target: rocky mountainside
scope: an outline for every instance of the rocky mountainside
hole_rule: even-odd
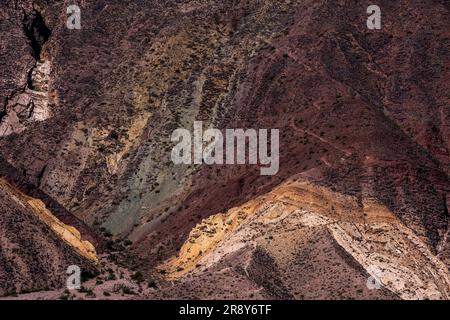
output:
[[[0,178],[0,208],[1,212],[0,219],[0,274],[1,278],[0,291],[0,296],[53,288],[59,288],[66,284],[68,266],[78,265],[86,272],[95,272],[95,266],[98,261],[94,246],[89,242],[82,239],[78,230],[61,222],[47,209],[42,201],[27,196]]]
[[[369,30],[366,25],[368,1],[267,0],[127,0],[80,1],[81,30],[66,28],[68,0],[5,0],[0,5],[0,158],[0,173],[5,185],[39,200],[64,224],[76,227],[85,239],[139,273],[158,278],[158,288],[139,293],[142,298],[277,298],[284,299],[321,298],[448,299],[450,254],[449,232],[450,182],[450,41],[449,2],[444,0],[418,1],[377,1],[382,11],[382,30]],[[171,133],[178,128],[192,129],[194,121],[224,130],[228,128],[280,129],[280,169],[275,176],[261,176],[258,167],[247,165],[175,165],[171,160]],[[18,210],[9,191],[3,191],[2,215],[8,219]],[[381,290],[371,290],[366,286],[367,278],[380,273]],[[111,242],[132,241],[125,258]],[[0,266],[4,270],[16,269],[7,258]],[[3,223],[2,232],[17,232],[9,224]],[[55,249],[47,259],[51,261],[63,253]],[[26,207],[26,224],[35,219]]]

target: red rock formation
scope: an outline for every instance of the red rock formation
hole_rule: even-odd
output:
[[[348,197],[362,217],[369,202],[398,221],[381,232],[389,239],[396,239],[395,233],[410,234],[424,251],[416,252],[413,244],[400,245],[408,256],[441,260],[432,265],[442,276],[441,261],[448,265],[448,198],[450,193],[449,90],[449,6],[447,1],[378,1],[382,14],[382,30],[368,30],[366,25],[368,1],[194,1],[135,1],[127,5],[118,0],[101,0],[82,4],[82,30],[68,30],[65,25],[66,9],[62,2],[20,0],[3,2],[0,25],[2,31],[0,97],[0,154],[8,164],[1,175],[17,186],[29,186],[49,208],[58,207],[62,216],[81,226],[79,219],[88,225],[105,228],[118,239],[132,239],[131,253],[140,269],[149,273],[175,259],[188,244],[196,226],[249,203],[266,196],[295,177],[333,195],[327,198],[330,216],[342,197]],[[196,277],[183,274],[176,287],[158,291],[154,297],[188,296],[187,286],[196,287],[195,297],[207,297],[206,278],[224,287],[230,278],[237,276],[240,284],[217,293],[217,297],[314,298],[364,297],[369,298],[412,298],[410,291],[393,284],[383,283],[385,291],[374,293],[362,288],[369,265],[351,250],[359,250],[357,236],[343,239],[325,227],[292,234],[292,243],[299,243],[291,256],[274,254],[273,249],[286,244],[274,231],[272,244],[261,237],[250,247],[229,255],[217,254],[221,260],[211,265],[212,272],[188,268]],[[171,135],[176,128],[190,128],[195,120],[219,128],[275,128],[280,130],[280,170],[276,176],[260,176],[258,166],[176,166],[170,161]],[[448,298],[439,277],[431,287],[416,289],[419,298]],[[342,288],[349,278],[320,279],[321,271],[331,263],[339,264],[337,275],[352,274],[350,288]],[[407,284],[402,272],[394,268],[396,250],[387,250],[390,272]],[[321,290],[310,295],[310,287],[294,287],[293,282],[314,282],[336,291]],[[276,271],[265,280],[260,275],[266,262]],[[241,273],[238,264],[247,260],[254,274]],[[359,222],[370,237],[378,237],[372,226]],[[318,269],[312,268],[304,257],[314,257]],[[221,239],[216,245],[226,247],[231,240]],[[302,279],[292,276],[300,270],[307,273]],[[280,222],[279,235],[290,229]],[[232,239],[239,239],[234,230],[227,234]],[[300,265],[292,264],[298,256],[303,257]],[[345,211],[333,223],[339,224],[345,215]],[[20,183],[10,180],[20,175]],[[325,257],[318,253],[329,248]],[[275,280],[284,284],[272,287]]]

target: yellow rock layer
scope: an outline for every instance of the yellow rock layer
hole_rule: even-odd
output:
[[[96,253],[95,248],[89,241],[83,240],[82,241],[80,232],[74,227],[64,224],[47,209],[44,203],[40,200],[32,198],[26,195],[12,186],[4,180],[0,178],[0,188],[7,192],[21,206],[29,209],[44,223],[59,237],[75,251],[82,256],[92,262],[97,263],[98,259]]]
[[[180,250],[179,255],[161,266],[168,274],[168,279],[175,280],[197,270],[199,265],[211,265],[218,261],[225,252],[231,252],[246,245],[242,235],[255,234],[255,228],[264,233],[271,225],[284,224],[285,231],[294,232],[299,228],[326,228],[338,244],[351,255],[368,273],[381,272],[380,279],[381,284],[404,299],[448,299],[450,284],[448,269],[437,257],[433,255],[423,240],[401,222],[389,209],[372,199],[364,199],[362,204],[354,197],[340,194],[308,182],[290,181],[276,188],[272,192],[254,199],[240,207],[231,209],[225,214],[221,213],[205,219],[191,231],[187,240]]]

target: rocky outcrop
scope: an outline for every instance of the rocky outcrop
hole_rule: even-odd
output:
[[[6,136],[15,133],[19,133],[25,130],[30,122],[41,121],[45,121],[51,117],[51,111],[48,106],[49,102],[48,95],[51,68],[50,70],[50,61],[38,61],[31,71],[29,82],[24,92],[14,95],[7,101],[5,114],[0,124],[0,136]]]
[[[169,272],[168,278],[179,279],[188,273],[197,278],[210,269],[218,272],[229,267],[230,260],[237,270],[241,267],[244,273],[258,285],[265,289],[272,298],[301,297],[314,297],[307,289],[307,285],[314,285],[315,298],[338,298],[332,291],[340,292],[341,297],[378,297],[386,298],[390,295],[404,299],[448,299],[450,279],[447,267],[412,230],[407,227],[387,208],[372,199],[364,199],[362,208],[354,197],[344,196],[307,182],[294,180],[286,183],[267,194],[231,210],[225,214],[211,216],[193,229],[187,241],[181,249],[179,256],[162,267]],[[323,253],[316,252],[314,268],[305,269],[300,283],[294,281],[301,266],[308,264],[299,259],[308,259],[307,248],[308,239],[317,239],[312,242],[316,246],[325,239],[332,243],[332,247],[322,247]],[[244,250],[251,250],[250,258],[244,259],[235,253]],[[355,278],[346,278],[350,273],[356,273]],[[375,285],[379,280],[379,288],[371,287]],[[314,279],[313,284],[305,279]]]
[[[65,285],[68,274],[66,273],[69,266],[77,265],[86,273],[94,273],[98,261],[94,246],[89,242],[82,239],[78,230],[61,222],[49,211],[41,201],[27,196],[0,178],[0,241],[1,245],[0,254],[0,275],[2,279],[0,286],[0,296],[26,292],[46,290],[53,288],[59,288]]]
[[[160,292],[162,296],[196,297],[189,289],[195,287],[199,296],[208,297],[205,278],[225,288],[219,297],[348,298],[447,298],[441,262],[448,266],[450,248],[448,202],[450,191],[449,166],[448,47],[449,7],[445,1],[378,1],[382,11],[382,30],[368,30],[366,24],[368,2],[300,0],[278,1],[261,0],[220,1],[216,0],[144,1],[98,0],[94,2],[81,1],[82,30],[67,30],[65,1],[6,0],[0,4],[1,57],[0,96],[0,156],[7,161],[2,176],[10,177],[13,170],[35,195],[21,189],[26,194],[42,200],[59,219],[85,233],[76,217],[119,238],[133,241],[128,251],[146,271],[169,262],[169,279],[177,279],[173,291]],[[257,166],[179,166],[171,163],[171,134],[177,128],[191,128],[194,120],[224,130],[228,128],[280,129],[280,170],[276,176],[261,177]],[[293,205],[263,197],[286,192],[278,190],[299,174],[314,185],[307,191],[298,186],[290,193],[295,200]],[[368,290],[365,284],[374,264],[383,270],[382,290]],[[260,275],[267,262],[276,271],[265,278]],[[278,223],[264,223],[272,214],[283,218]],[[253,203],[262,208],[260,213],[242,206]],[[282,222],[291,220],[300,230],[292,230]],[[208,263],[214,271],[211,276],[200,266]],[[236,261],[250,267],[251,272],[237,266]],[[378,243],[396,243],[394,250]],[[400,250],[413,264],[398,257]],[[308,284],[317,284],[325,290],[315,290]],[[251,235],[259,239],[250,247]],[[306,207],[309,202],[325,207]],[[230,255],[217,252],[222,246]]]
[[[47,41],[51,33],[46,25],[39,8],[35,3],[22,7],[22,28],[23,36],[22,41],[28,43],[31,55],[34,60],[32,60],[30,69],[26,71],[26,74],[18,75],[21,79],[12,92],[5,99],[1,117],[0,118],[0,137],[7,136],[14,133],[19,133],[25,130],[32,122],[48,120],[51,116],[51,112],[49,108],[49,91],[51,67],[50,61],[46,60],[41,60],[41,54],[43,46]],[[21,62],[26,63],[25,58]],[[16,10],[17,8],[18,3],[16,1]]]

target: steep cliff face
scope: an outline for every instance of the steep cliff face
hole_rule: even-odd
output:
[[[14,7],[12,3],[4,5],[5,9],[2,13],[2,34],[15,40],[8,44],[17,46],[13,49],[5,43],[2,54],[6,62],[4,66],[5,76],[2,82],[2,89],[3,107],[0,125],[0,137],[22,132],[33,122],[46,120],[52,116],[48,106],[49,102],[49,87],[51,66],[49,61],[41,60],[41,54],[43,46],[48,39],[51,33],[46,25],[41,13],[41,8],[35,2],[23,3],[16,1]],[[7,63],[14,59],[18,59],[12,63]],[[20,64],[20,68],[14,68]]]
[[[184,295],[186,286],[202,287],[202,281],[186,279],[186,274],[198,271],[200,279],[208,276],[197,269],[197,260],[240,278],[244,296],[256,293],[263,282],[258,268],[269,261],[277,270],[268,283],[285,274],[284,286],[264,290],[267,297],[326,297],[327,290],[308,296],[306,287],[290,288],[288,282],[311,282],[336,289],[355,278],[355,285],[342,291],[344,296],[357,297],[372,262],[386,258],[387,278],[382,280],[385,291],[374,293],[363,288],[363,297],[448,298],[448,292],[442,289],[447,275],[440,262],[449,263],[450,132],[449,69],[449,6],[447,1],[377,1],[382,10],[382,30],[368,30],[366,24],[368,1],[258,1],[250,0],[228,1],[143,1],[100,0],[81,3],[82,30],[66,29],[66,1],[8,1],[1,3],[0,90],[0,154],[7,162],[2,174],[8,181],[19,175],[22,184],[35,186],[48,207],[47,198],[89,225],[101,225],[117,237],[132,239],[131,253],[145,260],[144,268],[167,266],[170,276],[180,280],[180,287],[161,295]],[[171,134],[177,128],[191,128],[195,119],[216,128],[275,128],[280,130],[280,169],[277,175],[263,178],[256,166],[176,166],[170,161]],[[285,185],[300,173],[302,182],[314,180],[310,191],[289,191],[296,203],[286,208],[284,202],[266,203],[267,209],[240,220],[240,209],[255,200],[262,208],[274,188]],[[292,257],[316,255],[320,271],[333,261],[350,276],[333,283],[333,276],[321,280],[318,271],[308,273],[307,260],[294,267]],[[225,271],[213,256],[233,264],[246,260],[254,272],[235,274],[235,268]],[[326,200],[310,200],[328,209],[301,211],[316,190],[326,194]],[[259,221],[275,214],[286,217],[274,224],[272,240],[265,242],[263,234],[270,232],[272,224]],[[290,254],[273,252],[287,243],[277,232],[299,245]],[[397,256],[398,251],[432,271],[431,277]],[[394,249],[378,248],[374,242],[398,243]],[[251,246],[240,243],[245,235],[256,233]],[[236,248],[228,255],[215,252],[222,248]],[[299,230],[288,230],[287,222],[297,225]],[[343,206],[341,214],[334,214],[332,208]],[[327,255],[320,256],[321,248],[331,248]],[[219,274],[213,273],[214,281],[222,283]],[[370,220],[379,211],[381,221]],[[294,278],[300,270],[305,278]],[[410,269],[414,279],[405,277]],[[209,224],[218,224],[210,233]]]

